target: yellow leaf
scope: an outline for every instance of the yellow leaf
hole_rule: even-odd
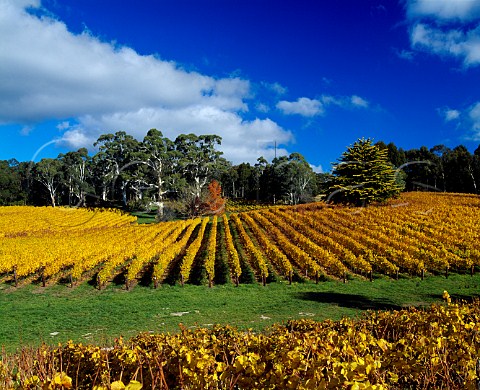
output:
[[[111,390],[120,390],[125,389],[125,387],[124,383],[120,380],[111,383]]]
[[[143,385],[139,382],[134,380],[131,380],[125,388],[125,390],[141,390]]]

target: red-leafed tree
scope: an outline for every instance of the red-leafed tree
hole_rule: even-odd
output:
[[[221,215],[225,210],[225,206],[226,200],[222,196],[222,188],[219,182],[213,179],[208,186],[208,192],[206,196],[205,201],[203,204],[203,209],[205,214],[212,215]]]

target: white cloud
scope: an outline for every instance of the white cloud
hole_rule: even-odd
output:
[[[460,58],[465,67],[480,65],[480,23],[480,0],[407,0],[407,15],[412,25],[410,32],[410,39],[412,48],[443,56]]]
[[[365,99],[357,95],[347,96],[341,96],[321,95],[321,101],[324,107],[331,106],[337,106],[344,109],[361,108],[369,108],[369,102]]]
[[[438,113],[443,117],[446,122],[456,121],[459,128],[468,129],[468,133],[465,137],[470,140],[476,141],[480,141],[480,101],[473,104],[468,107],[461,110],[446,108],[438,109]]]
[[[276,107],[281,110],[285,114],[296,114],[308,117],[313,117],[319,115],[324,115],[326,107],[331,106],[337,106],[345,109],[358,108],[368,108],[369,102],[360,96],[354,95],[347,97],[337,97],[329,95],[323,95],[318,99],[311,99],[306,97],[302,97],[293,102],[285,101],[281,101],[277,103]]]
[[[320,99],[322,103],[324,106],[333,105],[341,106],[345,103],[344,99],[339,98],[328,95],[322,95]]]
[[[97,137],[93,136],[89,136],[82,127],[73,127],[65,132],[62,138],[57,141],[56,144],[62,145],[76,149],[83,147],[89,147],[96,141]]]
[[[279,83],[278,82],[272,83],[262,82],[263,86],[272,91],[278,95],[284,95],[288,90],[287,88],[283,86]]]
[[[270,111],[270,110],[269,106],[263,103],[257,103],[255,107],[257,111],[264,113],[266,113]]]
[[[356,95],[353,95],[351,98],[351,102],[355,107],[366,108],[369,106],[369,102],[364,99]]]
[[[308,117],[312,117],[318,115],[323,115],[324,111],[323,104],[319,100],[306,98],[307,97],[302,97],[293,102],[285,101],[281,101],[277,103],[276,107],[281,110],[285,114],[296,114]]]
[[[444,118],[445,121],[448,122],[459,119],[461,115],[461,113],[459,110],[446,108],[444,109],[440,109],[439,112]]]
[[[0,0],[0,123],[30,125],[44,121],[55,119],[59,121],[60,130],[64,131],[62,142],[72,147],[89,146],[103,133],[124,130],[141,139],[152,126],[162,130],[166,136],[173,138],[180,133],[217,134],[223,138],[222,147],[226,158],[236,162],[245,161],[254,162],[259,155],[270,153],[269,147],[257,148],[259,139],[275,139],[279,143],[289,143],[293,135],[269,119],[245,121],[242,116],[248,109],[247,101],[251,96],[250,82],[236,77],[218,79],[195,72],[187,72],[173,62],[162,60],[154,55],[144,56],[127,47],[119,47],[104,42],[88,33],[76,34],[70,33],[64,23],[47,16],[38,17],[25,11],[25,7],[40,7],[40,1],[30,0]],[[279,84],[272,84],[271,88],[279,93],[286,90]]]
[[[413,48],[429,51],[439,55],[442,55],[462,58],[465,66],[474,66],[480,64],[480,26],[465,33],[461,30],[457,29],[452,29],[445,31],[443,29],[430,26],[422,23],[418,23],[413,28],[411,32],[411,43]]]
[[[58,129],[58,130],[63,131],[71,127],[71,125],[69,121],[64,121],[60,123],[55,127]]]
[[[97,138],[100,133],[111,132],[120,129],[125,131],[139,139],[143,138],[147,130],[151,128],[158,128],[167,137],[173,139],[177,136],[179,127],[185,133],[208,134],[219,134],[222,138],[222,145],[218,148],[224,152],[226,158],[236,163],[247,161],[253,163],[260,156],[273,156],[270,145],[276,144],[286,144],[292,141],[293,137],[291,133],[283,129],[270,119],[245,121],[236,113],[227,111],[211,106],[203,106],[199,105],[176,110],[143,108],[136,111],[120,112],[98,116],[86,115],[79,118],[79,123],[65,132],[63,139],[76,148],[81,144],[92,144]],[[162,126],[158,127],[159,122]]]
[[[410,17],[432,17],[440,19],[455,19],[467,21],[468,20],[473,20],[480,17],[480,0],[409,0],[407,3],[407,15]]]
[[[472,123],[472,129],[474,133],[473,139],[477,141],[480,140],[480,102],[477,102],[477,103],[473,105],[469,111],[469,118],[471,119]]]
[[[310,166],[315,173],[324,173],[324,171],[321,165],[316,165],[310,164]]]
[[[33,129],[33,127],[29,126],[23,126],[20,131],[20,134],[23,136],[28,136],[31,132]]]

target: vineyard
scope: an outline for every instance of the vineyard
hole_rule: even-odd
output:
[[[478,295],[478,272],[480,268],[480,196],[433,193],[407,193],[387,204],[358,209],[314,203],[297,206],[253,207],[217,216],[147,225],[138,224],[136,218],[116,210],[16,207],[0,207],[0,280],[2,296],[7,296],[4,321],[6,346],[0,357],[0,389],[198,389],[240,389],[255,388],[330,389],[477,388],[480,384],[480,301],[453,303],[447,291],[442,292],[445,303],[438,304],[442,294],[438,286],[449,285],[461,299]],[[347,307],[386,308],[397,311],[367,312],[361,317],[337,320],[313,321],[314,311],[325,311],[328,304],[337,312],[344,303]],[[415,285],[430,285],[424,295],[413,295],[423,309],[407,308],[401,301],[384,300],[385,292],[375,297],[366,287],[391,286],[388,295],[416,289]],[[115,333],[117,341],[97,344],[93,332],[108,332],[115,321],[127,324]],[[255,322],[268,320],[292,300],[292,307],[269,328],[250,328]],[[265,317],[265,306],[249,311],[246,305],[255,306],[262,296],[279,296]],[[179,332],[159,333],[166,321],[176,321],[185,314],[193,318],[183,317]],[[189,292],[206,305],[190,302],[180,306]],[[29,347],[32,337],[47,342]],[[73,342],[63,336],[77,328]],[[438,303],[425,309],[424,298]],[[231,287],[210,289],[192,284]],[[238,323],[241,316],[244,326],[213,325]],[[147,317],[135,306],[146,306]],[[289,295],[280,296],[283,290],[291,290]],[[251,284],[238,289],[234,285]],[[440,275],[418,281],[429,275]]]
[[[184,328],[178,334],[141,334],[129,340],[117,339],[114,346],[107,348],[70,342],[54,347],[44,346],[33,350],[25,349],[17,355],[4,356],[0,363],[0,384],[1,388],[44,389],[166,389],[401,389],[409,388],[422,389],[446,388],[451,389],[478,389],[480,369],[476,367],[480,345],[480,305],[478,301],[468,304],[452,304],[447,291],[443,295],[448,304],[432,306],[429,310],[412,309],[393,312],[370,312],[361,319],[317,322],[310,320],[291,321],[283,325],[277,325],[260,334],[248,331],[241,331],[229,326],[192,330]]]
[[[164,283],[222,284],[231,282],[236,284],[257,281],[264,284],[281,279],[288,281],[304,279],[315,281],[330,279],[346,281],[353,277],[372,280],[381,274],[395,279],[403,275],[424,277],[426,273],[443,274],[448,277],[449,272],[474,273],[480,265],[480,220],[478,216],[480,197],[472,195],[433,193],[407,193],[389,204],[364,208],[333,207],[323,203],[314,203],[298,206],[278,206],[214,217],[138,226],[134,217],[112,210],[17,207],[0,207],[0,282],[18,286],[30,283],[50,284],[63,282],[72,286],[91,279],[98,288],[104,288],[109,282],[121,280],[127,290],[141,282],[157,287]]]

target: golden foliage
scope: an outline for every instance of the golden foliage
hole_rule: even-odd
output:
[[[476,367],[480,345],[480,301],[469,304],[448,304],[449,293],[445,292],[446,304],[433,306],[425,310],[412,309],[390,312],[370,312],[360,319],[316,322],[311,320],[290,321],[285,325],[275,325],[264,333],[237,330],[229,326],[190,330],[183,328],[176,334],[141,334],[127,342],[120,338],[112,348],[70,343],[57,347],[42,346],[41,353],[49,358],[39,360],[33,368],[23,371],[22,356],[7,357],[0,367],[0,388],[7,388],[16,382],[21,389],[48,383],[52,388],[101,389],[177,389],[269,389],[273,388],[310,389],[393,389],[416,388],[476,389],[476,382],[480,379]],[[47,367],[57,373],[49,378],[41,375]]]

